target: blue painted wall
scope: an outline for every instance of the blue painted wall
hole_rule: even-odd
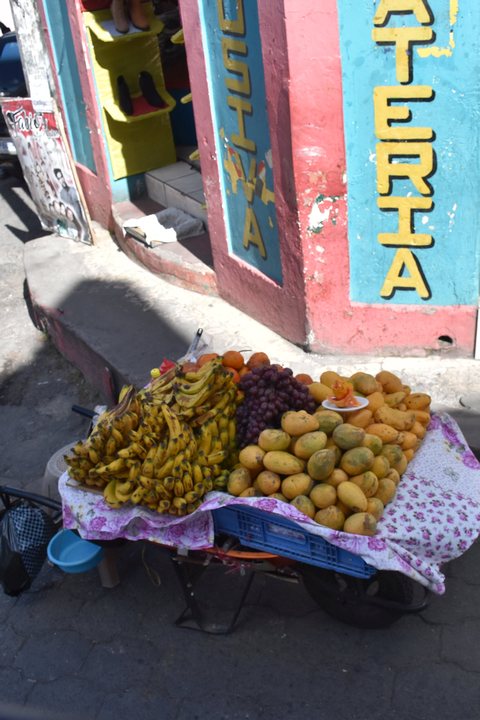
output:
[[[283,282],[273,189],[273,174],[271,164],[271,150],[257,5],[256,0],[200,0],[203,44],[206,60],[217,155],[220,168],[220,178],[229,247],[230,252],[278,283]]]
[[[382,26],[374,23],[374,14],[388,6],[384,0],[338,0],[347,162],[348,230],[351,271],[350,294],[352,300],[367,303],[454,305],[476,305],[478,297],[478,243],[480,200],[479,145],[480,109],[480,3],[463,0],[398,0],[395,6],[416,7],[420,18],[428,11],[431,22],[420,22],[413,12],[388,14]],[[393,179],[388,189],[377,186],[379,161],[385,168],[385,159],[379,160],[386,148],[378,146],[391,140],[377,138],[375,122],[380,114],[373,101],[374,88],[383,86],[401,87],[415,95],[417,85],[433,89],[433,99],[403,100],[390,103],[391,107],[411,109],[411,118],[389,123],[392,128],[432,128],[433,138],[420,140],[433,148],[435,163],[432,174],[424,180],[431,190],[418,188],[408,177]],[[413,234],[427,236],[424,245],[408,248],[380,243],[378,234],[398,234],[399,211],[379,208],[376,200],[381,194],[388,205],[393,196],[422,198],[434,201],[431,209],[413,212]],[[395,44],[385,44],[383,28],[412,27],[432,28],[434,35],[433,40],[412,44],[409,56],[411,72],[409,77],[398,77]],[[392,271],[392,262],[406,250],[411,254],[428,293],[422,297],[417,289],[399,287],[388,296],[385,280]],[[408,156],[395,156],[393,162],[418,162],[408,141],[403,140]],[[402,263],[396,269],[398,278],[411,275]],[[371,35],[374,27],[381,30],[376,39]]]

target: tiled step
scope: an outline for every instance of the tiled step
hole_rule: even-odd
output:
[[[201,173],[187,162],[181,161],[147,173],[145,177],[148,196],[157,203],[167,208],[171,207],[183,210],[193,216],[202,220],[207,228],[207,218]]]

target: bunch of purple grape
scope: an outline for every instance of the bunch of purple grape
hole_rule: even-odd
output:
[[[316,412],[316,403],[309,393],[307,386],[295,379],[292,370],[288,368],[280,370],[268,365],[263,365],[253,369],[242,377],[239,383],[239,388],[244,392],[244,399],[238,407],[236,416],[237,424],[237,443],[240,449],[249,444],[255,444],[261,431],[266,428],[280,428],[282,414],[289,410],[305,410],[310,413]]]

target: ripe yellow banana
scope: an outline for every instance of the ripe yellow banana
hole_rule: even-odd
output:
[[[218,415],[216,419],[217,424],[220,431],[224,430],[228,430],[228,427],[229,419],[226,413],[223,412]]]
[[[141,475],[139,475],[138,480],[142,487],[146,489],[146,490],[150,490],[154,489],[154,479],[152,478]]]
[[[124,438],[122,434],[119,429],[118,429],[114,426],[112,426],[111,431],[111,436],[119,446],[120,447],[124,446],[125,444]]]
[[[175,496],[171,501],[174,507],[178,509],[186,508],[187,504],[187,502],[183,497]]]
[[[127,502],[130,498],[132,494],[133,487],[133,483],[127,480],[126,482],[122,483],[117,482],[115,489],[115,495],[118,502],[123,503]]]
[[[221,475],[219,476],[213,480],[213,488],[219,490],[225,489],[227,486],[227,479],[223,476]]]
[[[142,468],[142,475],[149,477],[153,477],[155,468],[154,465],[154,460],[152,459],[146,459],[143,461]]]
[[[187,472],[185,472],[181,478],[184,488],[185,492],[188,493],[189,491],[193,491],[194,483],[191,473]]]
[[[175,497],[181,497],[185,494],[185,490],[183,484],[183,483],[180,479],[176,479],[174,485],[174,493]]]
[[[232,445],[235,445],[236,441],[236,421],[234,417],[233,417],[229,419],[228,428],[229,440]]]
[[[212,442],[211,421],[207,421],[200,429],[199,434],[199,438],[197,444],[197,450],[202,450],[206,455],[211,451]]]
[[[172,470],[174,465],[175,457],[168,457],[166,461],[164,462],[162,466],[155,471],[155,478],[160,479],[172,474]]]
[[[163,403],[161,406],[162,413],[169,430],[170,436],[177,437],[181,434],[182,428],[179,419],[170,409],[167,404]]]
[[[131,502],[136,505],[142,502],[143,499],[145,494],[145,488],[142,486],[138,486],[132,493],[130,499]]]
[[[175,483],[175,479],[173,476],[169,475],[162,479],[163,485],[169,494],[173,493]]]
[[[138,442],[134,442],[127,447],[120,449],[117,454],[120,458],[124,458],[124,459],[133,457],[137,456],[142,458],[146,456],[146,452]]]
[[[198,463],[194,463],[192,466],[192,471],[194,483],[201,482],[203,479],[203,475],[202,468]]]
[[[212,391],[213,381],[209,379],[209,382],[198,392],[194,394],[188,394],[180,391],[176,393],[175,398],[178,405],[185,409],[196,407],[204,403],[206,399],[210,396]]]
[[[72,450],[73,450],[74,454],[78,456],[84,456],[88,455],[89,449],[87,445],[81,441],[80,441],[75,444],[75,445]]]
[[[227,451],[222,449],[221,450],[217,450],[207,456],[207,464],[212,467],[213,465],[220,464],[226,459],[227,455]]]
[[[202,466],[201,467],[202,473],[202,477],[199,482],[201,482],[207,479],[211,479],[213,476],[213,472],[211,467],[206,465]]]
[[[140,461],[136,460],[137,461],[133,461],[130,467],[129,472],[129,479],[131,482],[135,482],[141,473],[141,465]]]
[[[96,468],[96,474],[103,474],[108,473],[110,474],[117,473],[124,469],[125,465],[125,462],[123,458],[119,458],[106,465],[102,465]]]
[[[194,485],[194,491],[197,493],[199,497],[202,497],[205,493],[205,486],[203,482],[199,482]]]
[[[186,395],[197,395],[203,391],[208,386],[213,384],[211,379],[213,374],[213,368],[210,373],[206,373],[199,379],[195,381],[187,381],[189,380],[178,378],[174,385],[175,397],[179,393]]]
[[[222,366],[222,362],[221,358],[213,358],[209,362],[205,363],[202,367],[197,370],[193,371],[187,371],[184,375],[187,380],[195,382],[204,376],[209,374],[217,369]]]
[[[105,447],[105,452],[107,456],[113,456],[116,454],[117,448],[117,443],[114,437],[110,436],[106,442]]]
[[[169,500],[163,499],[164,500],[160,500],[157,507],[157,511],[160,513],[164,513],[168,512],[171,506],[171,502]]]
[[[105,501],[112,507],[117,508],[121,506],[117,499],[115,490],[117,482],[117,480],[113,479],[105,486],[103,493]]]
[[[230,444],[230,439],[228,429],[226,429],[220,431],[220,443],[222,448],[228,448]]]
[[[156,483],[155,481],[155,490],[160,498],[162,499],[169,500],[171,495],[172,494],[168,492],[164,486],[161,481],[157,481]]]

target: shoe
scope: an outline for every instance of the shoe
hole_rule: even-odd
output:
[[[127,115],[133,115],[133,106],[128,86],[123,76],[119,76],[117,79],[118,96],[119,106],[122,111]]]
[[[150,73],[143,71],[139,75],[139,86],[142,94],[149,104],[155,107],[165,107],[165,102],[158,92],[155,86],[154,81]]]
[[[142,4],[142,0],[128,0],[130,20],[135,27],[140,30],[145,31],[150,28],[149,22]]]
[[[126,11],[125,4],[125,0],[112,0],[110,9],[116,30],[121,33],[125,34],[129,32],[130,26]]]

